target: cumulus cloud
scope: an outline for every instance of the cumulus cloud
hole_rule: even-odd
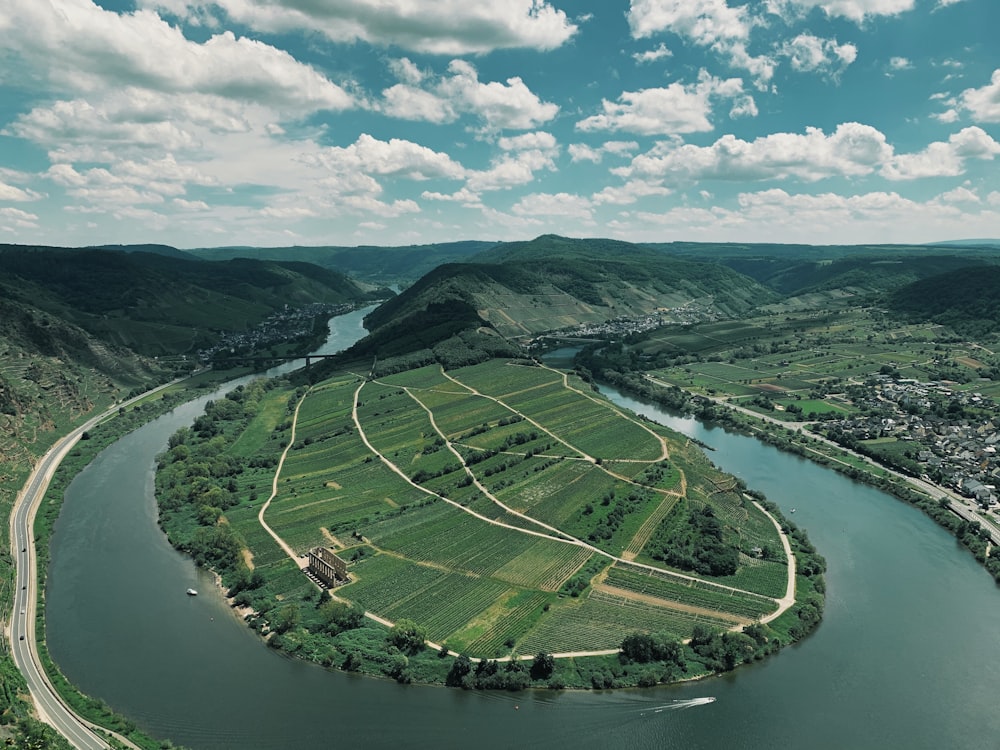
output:
[[[632,57],[636,62],[643,63],[649,63],[657,61],[664,58],[671,57],[673,53],[662,43],[654,49],[633,53]]]
[[[794,70],[809,72],[815,71],[836,74],[840,72],[856,60],[857,54],[856,46],[848,43],[840,44],[834,39],[823,39],[807,33],[803,33],[781,44],[780,54],[788,59]]]
[[[889,67],[891,70],[896,71],[912,69],[913,65],[911,61],[905,57],[895,56],[890,58]]]
[[[697,83],[688,85],[675,82],[664,88],[653,88],[632,92],[622,92],[617,102],[602,100],[602,113],[585,118],[576,124],[576,128],[583,131],[623,131],[646,135],[665,135],[709,131],[714,129],[709,119],[713,99],[728,99],[740,102],[741,110],[738,114],[750,114],[748,96],[744,91],[742,80],[737,78],[721,79],[712,76],[702,70]]]
[[[453,193],[443,193],[432,191],[425,191],[421,194],[421,198],[428,200],[459,203],[467,207],[481,207],[482,204],[480,195],[464,187]]]
[[[1000,144],[979,127],[968,127],[951,136],[947,142],[935,142],[930,144],[922,151],[916,153],[895,155],[881,170],[883,176],[891,180],[906,180],[929,177],[954,176],[962,174],[965,170],[965,161],[969,159],[992,160],[1000,151]]]
[[[194,94],[294,108],[298,110],[342,109],[352,105],[352,99],[344,90],[311,67],[295,60],[289,53],[266,44],[224,32],[199,43],[188,40],[178,28],[169,25],[154,12],[143,10],[124,15],[100,8],[89,0],[9,0],[3,13],[7,25],[5,46],[44,73],[58,86],[90,92],[122,87],[176,94]]]
[[[665,31],[680,36],[694,44],[710,48],[724,58],[731,67],[748,70],[759,89],[764,90],[774,75],[775,59],[766,55],[751,55],[747,49],[750,32],[757,21],[748,13],[747,6],[730,7],[725,0],[632,0],[627,14],[633,38],[642,39]],[[650,62],[671,53],[661,44],[656,50],[632,55],[638,62]]]
[[[8,184],[0,180],[0,201],[21,202],[35,201],[41,199],[42,195],[30,189],[23,189],[13,185]]]
[[[522,216],[549,216],[573,218],[588,221],[592,220],[592,206],[590,200],[582,196],[562,192],[556,194],[536,193],[525,196],[518,201],[511,209],[513,213]]]
[[[660,143],[648,152],[635,157],[630,165],[614,171],[623,176],[686,178],[692,180],[710,179],[729,180],[762,180],[792,177],[807,181],[813,181],[832,176],[860,176],[872,173],[891,158],[893,151],[882,133],[873,127],[857,123],[843,123],[830,136],[817,128],[807,128],[804,134],[776,133],[747,142],[727,133],[710,146],[703,147],[671,141]]]
[[[1000,122],[1000,67],[993,72],[990,83],[980,88],[972,88],[964,90],[960,97],[960,106],[971,114],[974,120],[988,123]]]
[[[385,142],[367,134],[361,134],[354,143],[346,147],[329,147],[312,156],[310,160],[327,170],[342,175],[356,174],[401,177],[416,180],[427,180],[433,178],[461,179],[466,171],[446,153],[438,152],[413,142],[394,138]]]
[[[949,191],[944,192],[937,197],[937,200],[947,203],[981,203],[981,200],[977,194],[965,186],[960,186]]]
[[[671,194],[671,190],[658,183],[641,180],[630,180],[623,185],[606,187],[592,196],[592,200],[595,205],[607,204],[618,205],[626,205],[634,203],[642,198],[652,196],[665,196]]]
[[[520,77],[510,77],[505,83],[497,82],[481,83],[474,65],[462,60],[453,60],[448,67],[448,75],[433,78],[420,71],[407,59],[395,67],[405,75],[404,81],[385,90],[380,108],[387,114],[404,119],[442,123],[453,122],[462,114],[471,114],[481,119],[488,130],[511,129],[530,129],[553,119],[559,111],[558,105],[541,101],[524,83]]]
[[[0,225],[5,229],[12,231],[16,228],[25,228],[32,229],[37,228],[39,217],[35,214],[11,207],[0,207],[0,221],[6,222],[6,225]]]
[[[335,42],[365,41],[377,45],[392,45],[427,53],[456,55],[487,52],[504,48],[554,49],[569,40],[578,29],[565,14],[544,0],[492,0],[488,2],[468,2],[464,0],[339,0],[335,2],[317,2],[313,0],[139,0],[140,5],[164,10],[179,16],[195,17],[214,6],[222,8],[232,20],[259,30],[273,32],[318,32]]]
[[[721,40],[742,39],[748,38],[752,22],[747,15],[746,6],[730,7],[725,0],[632,0],[627,15],[632,34],[636,38],[644,38],[663,31],[669,31],[689,38],[700,45],[711,45]]]
[[[469,173],[466,185],[467,189],[475,193],[508,189],[533,182],[536,172],[544,169],[555,170],[554,158],[556,149],[536,148],[526,148],[517,150],[508,150],[495,160],[488,169]]]
[[[799,17],[816,8],[822,9],[828,17],[842,17],[860,24],[872,17],[881,16],[891,16],[912,10],[914,6],[914,0],[767,0],[767,5],[770,11],[786,18]]]
[[[567,148],[573,162],[589,161],[597,164],[602,161],[604,154],[610,154],[616,156],[625,156],[638,149],[639,145],[636,141],[608,141],[596,148],[581,143],[571,144]]]

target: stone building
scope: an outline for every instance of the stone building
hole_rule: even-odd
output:
[[[317,546],[308,551],[309,571],[328,587],[334,587],[349,581],[346,562],[337,556],[332,549]]]

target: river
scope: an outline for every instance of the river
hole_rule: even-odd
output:
[[[714,447],[710,459],[783,507],[827,557],[827,608],[823,623],[811,637],[771,658],[722,677],[646,691],[482,693],[396,683],[326,671],[273,653],[232,614],[206,574],[171,548],[156,525],[152,463],[172,432],[193,420],[210,396],[175,410],[110,446],[71,484],[55,531],[47,595],[48,645],[62,671],[88,694],[100,697],[154,735],[197,750],[329,747],[348,743],[359,748],[646,748],[707,749],[982,748],[997,746],[1000,724],[994,696],[1000,695],[1000,661],[990,648],[1000,627],[1000,594],[990,578],[952,538],[917,511],[891,497],[753,439],[677,417],[606,388],[611,399]],[[326,352],[347,345],[360,327],[362,311],[335,319]],[[183,595],[189,585],[202,592],[197,598]],[[701,705],[696,699],[709,696],[716,702]]]

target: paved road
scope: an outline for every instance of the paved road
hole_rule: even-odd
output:
[[[35,544],[32,532],[35,515],[51,479],[59,464],[79,440],[82,434],[123,407],[129,405],[178,381],[173,381],[121,404],[116,405],[90,420],[59,440],[37,464],[14,507],[10,519],[11,537],[16,564],[16,584],[13,602],[13,612],[9,634],[14,662],[25,678],[40,719],[52,726],[79,750],[102,750],[111,746],[95,733],[91,724],[75,714],[60,698],[44,672],[38,659],[35,632],[36,605],[38,594]],[[116,737],[129,747],[136,747],[122,737]]]
[[[32,532],[34,517],[52,475],[62,459],[75,444],[84,430],[92,427],[98,420],[94,419],[61,440],[43,457],[32,474],[11,516],[11,535],[15,548],[17,566],[15,596],[10,636],[14,662],[24,676],[41,720],[51,725],[77,748],[84,750],[99,750],[110,746],[96,735],[87,724],[62,703],[41,667],[37,655],[35,637],[35,610],[37,598],[36,552]]]
[[[809,437],[839,449],[872,466],[883,470],[932,497],[945,498],[949,501],[949,509],[964,520],[980,524],[989,532],[992,544],[1000,546],[1000,527],[992,520],[982,515],[974,501],[964,497],[949,489],[920,478],[907,475],[884,466],[869,457],[853,451],[817,433],[808,432]],[[744,414],[753,418],[795,431],[812,426],[813,422],[801,421],[785,421],[748,409],[721,397],[707,397],[718,404]],[[646,380],[667,388],[670,384],[646,374]]]

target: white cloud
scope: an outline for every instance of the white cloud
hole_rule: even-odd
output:
[[[895,56],[890,58],[889,66],[891,70],[895,71],[912,69],[914,64],[906,57]]]
[[[845,18],[860,24],[871,17],[896,15],[912,10],[914,6],[914,0],[767,0],[767,5],[770,11],[784,17],[799,17],[816,7],[822,9],[827,16]]]
[[[35,214],[11,207],[0,207],[0,221],[10,222],[12,227],[7,226],[3,227],[9,230],[13,227],[20,228],[37,228],[39,217]]]
[[[597,164],[602,161],[604,154],[610,154],[616,156],[627,156],[639,148],[639,144],[634,141],[608,141],[596,149],[583,143],[571,144],[568,147],[572,162],[589,161]]]
[[[447,194],[430,191],[425,191],[420,195],[423,199],[428,200],[459,203],[468,207],[482,207],[481,196],[465,187],[453,193]]]
[[[632,204],[642,198],[652,196],[665,196],[671,194],[671,190],[659,184],[638,180],[631,180],[623,185],[606,187],[592,196],[593,203],[597,205],[604,204],[623,205]]]
[[[959,114],[957,110],[952,108],[940,113],[934,113],[930,116],[942,123],[948,124],[956,122],[959,118]]]
[[[448,65],[448,75],[433,80],[411,65],[397,66],[406,80],[383,91],[382,111],[392,116],[404,119],[444,123],[455,121],[461,114],[466,113],[479,117],[487,130],[534,128],[554,118],[559,110],[558,105],[541,101],[518,76],[510,78],[504,83],[496,82],[482,83],[474,66],[465,61],[455,59]]]
[[[857,47],[851,43],[840,44],[834,39],[823,39],[807,33],[803,33],[781,44],[780,54],[788,58],[793,70],[808,72],[816,71],[837,74],[857,59]]]
[[[26,190],[0,181],[0,201],[23,202],[33,201],[41,199],[43,196],[36,192],[30,189]]]
[[[169,94],[193,94],[260,103],[307,112],[322,109],[343,109],[352,105],[352,98],[340,87],[309,66],[295,60],[289,53],[266,44],[224,32],[199,43],[186,39],[180,29],[170,26],[154,12],[142,10],[125,15],[99,8],[89,0],[8,0],[4,13],[7,24],[5,47],[48,75],[53,83],[69,90],[91,92],[119,88],[137,88]]]
[[[992,191],[987,195],[986,202],[992,206],[996,206],[1000,207],[1000,191]]]
[[[525,196],[512,207],[512,212],[521,216],[553,216],[580,219],[587,221],[592,220],[592,206],[590,200],[582,196],[563,193],[558,194],[536,193]]]
[[[321,33],[334,42],[364,41],[378,45],[393,45],[422,52],[453,55],[483,53],[502,48],[554,49],[569,40],[578,29],[565,14],[544,0],[492,0],[488,2],[468,2],[464,0],[339,0],[335,2],[317,2],[313,0],[139,0],[141,5],[163,9],[178,15],[192,15],[218,4],[235,21],[263,31]]]
[[[751,22],[747,15],[746,6],[730,7],[725,0],[632,0],[627,15],[633,37],[644,38],[665,30],[686,37],[701,45],[711,45],[721,40],[744,39],[749,37]]]
[[[318,214],[316,210],[305,206],[268,206],[259,211],[261,216],[286,220],[293,220],[316,217]]]
[[[806,181],[813,181],[832,176],[860,176],[872,173],[891,158],[893,150],[882,133],[870,126],[854,123],[843,123],[830,136],[817,128],[808,128],[804,134],[776,133],[747,142],[727,134],[710,146],[702,147],[670,141],[660,143],[651,150],[634,158],[630,166],[613,171],[624,176],[667,177],[691,179],[760,180],[794,177]]]
[[[379,140],[368,134],[361,134],[354,143],[346,147],[329,147],[310,158],[324,168],[339,175],[360,174],[399,177],[416,180],[425,180],[433,178],[461,179],[466,171],[446,153],[434,151],[424,146],[401,139]]]
[[[713,44],[713,49],[728,59],[728,63],[733,67],[747,70],[753,78],[755,85],[759,90],[766,91],[769,83],[773,77],[777,64],[775,59],[767,55],[752,56],[747,52],[745,43],[741,41],[729,41]]]
[[[673,53],[662,43],[654,49],[641,52],[633,53],[632,58],[640,63],[649,63],[657,61],[664,58],[671,57]]]
[[[502,137],[498,140],[497,144],[500,149],[507,151],[539,150],[549,152],[557,150],[557,143],[555,138],[551,133],[540,131],[539,132],[527,133],[512,137]]]
[[[981,200],[977,194],[965,186],[960,186],[949,191],[944,192],[937,197],[937,200],[946,203],[981,203]]]
[[[380,109],[387,115],[407,120],[431,122],[437,124],[454,122],[459,115],[449,100],[432,92],[405,84],[397,84],[382,91],[383,101]]]
[[[966,128],[951,136],[947,142],[935,142],[930,144],[921,152],[897,155],[882,168],[882,175],[891,180],[907,180],[927,177],[956,176],[964,172],[966,159],[992,160],[1000,151],[1000,144],[980,128],[974,126]]]
[[[199,200],[192,201],[181,198],[175,198],[170,202],[180,210],[184,211],[197,212],[208,211],[212,209],[206,202]]]
[[[488,170],[469,173],[467,188],[474,193],[507,189],[532,182],[535,178],[535,173],[543,169],[555,170],[553,150],[526,149],[507,152],[493,163]]]
[[[767,55],[753,56],[748,51],[746,45],[756,21],[749,14],[747,5],[730,7],[725,0],[632,0],[627,14],[633,38],[646,38],[661,32],[673,33],[701,46],[709,47],[724,57],[730,66],[748,70],[759,89],[765,90],[774,73],[775,61]],[[638,62],[650,62],[671,53],[661,43],[656,50],[632,55]]]
[[[1000,67],[993,72],[990,83],[978,89],[972,88],[964,90],[960,98],[961,106],[970,113],[974,120],[988,123],[1000,122]]]
[[[585,144],[578,143],[568,145],[568,151],[571,157],[571,161],[575,163],[583,161],[587,161],[595,163],[599,163],[603,157],[601,150],[593,148]]]
[[[602,101],[603,113],[585,118],[576,124],[577,129],[585,131],[624,131],[647,135],[663,135],[709,131],[714,128],[709,120],[712,99],[736,99],[743,103],[744,114],[748,112],[742,80],[737,78],[723,80],[709,75],[703,69],[696,84],[685,85],[675,81],[665,88],[654,88],[622,93],[618,102]]]

